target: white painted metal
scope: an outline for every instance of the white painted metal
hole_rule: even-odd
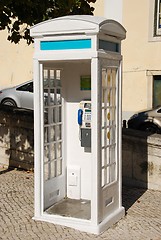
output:
[[[34,60],[34,84],[34,109],[35,107],[34,114],[34,119],[36,119],[38,120],[36,121],[34,121],[34,154],[35,159],[39,159],[39,161],[34,160],[34,166],[36,174],[34,174],[34,200],[35,198],[34,205],[34,217],[37,218],[41,216],[41,199],[42,201],[41,195],[42,197],[41,190],[41,182],[40,180],[42,176],[41,167],[41,150],[39,146],[41,146],[41,131],[40,127],[41,125],[40,118],[37,119],[37,117],[37,116],[41,116],[40,109],[39,98],[40,100],[40,88],[39,84],[40,74],[40,66],[38,60]]]
[[[80,200],[81,198],[81,171],[80,167],[76,166],[68,166],[67,169],[67,194],[68,198],[72,199],[76,199]]]
[[[120,48],[121,40],[125,38],[125,30],[118,22],[100,17],[88,16],[68,16],[41,23],[31,28],[31,34],[35,39],[34,69],[35,97],[35,204],[35,219],[54,223],[97,234],[103,231],[121,218],[124,214],[124,209],[121,202],[121,96],[121,67],[120,63],[122,59],[120,52]],[[52,204],[57,203],[64,197],[70,197],[73,199],[87,199],[91,204],[91,218],[88,220],[78,218],[52,214],[49,214],[44,210]],[[79,107],[79,102],[87,98],[91,98],[92,108],[92,147],[88,151],[80,146],[79,135],[79,127],[77,123],[77,111]],[[42,50],[40,47],[42,41],[48,41],[85,40],[87,39],[91,41],[91,47],[84,49],[76,49],[56,50],[48,49]],[[58,88],[50,85],[43,93],[45,76],[50,79],[50,83],[56,78],[56,72],[61,69],[62,97],[62,102],[57,102],[55,97],[53,106],[49,101],[51,96],[50,91],[56,97]],[[91,91],[80,91],[80,77],[83,75],[91,75]],[[109,50],[99,49],[99,41],[100,39],[118,46],[115,50]],[[102,68],[105,73],[106,82],[105,97],[105,104],[102,111]],[[63,106],[63,120],[54,122],[52,112],[59,116],[58,108]],[[110,91],[113,93],[112,104],[109,104],[108,95]],[[58,144],[61,149],[62,155],[57,155],[57,148]],[[44,159],[45,149],[49,149],[49,154]],[[108,77],[111,83],[115,79],[115,85],[108,85]],[[111,113],[115,110],[112,125],[111,123]],[[47,122],[45,122],[44,113],[48,113]],[[101,153],[107,148],[112,149],[103,154]],[[44,96],[47,89],[48,91],[44,105]],[[104,116],[104,121],[105,125],[101,123]],[[102,139],[102,131],[104,131],[104,136]],[[102,161],[102,156],[104,156],[104,164]],[[60,139],[60,127],[62,134]],[[112,139],[110,133],[114,133]],[[52,143],[54,147],[52,151],[51,147]],[[110,134],[106,134],[109,129]],[[58,167],[58,162],[62,164]],[[54,152],[55,156],[51,158]],[[54,168],[51,167],[53,162]]]
[[[119,208],[123,207],[122,206],[122,62],[120,62],[118,70],[118,77],[120,81],[119,80],[118,87],[118,101],[119,105],[118,114],[118,163],[119,161],[118,170],[117,168],[119,175],[118,173],[119,190]]]
[[[118,121],[118,117],[119,109],[120,105],[118,101],[118,88],[119,84],[118,73],[117,75],[118,69],[117,62],[111,68],[110,64],[109,67],[104,59],[102,62],[102,131],[101,129],[102,135],[102,172],[101,170],[102,176],[101,182],[102,190],[102,220],[106,218],[106,216],[110,216],[111,213],[116,211],[119,207],[119,195],[118,186],[119,188],[118,173],[119,160],[118,153],[119,149],[118,148],[118,143],[117,139],[119,139],[118,133],[119,131]]]
[[[100,90],[100,63],[98,58],[94,58],[92,59],[91,68],[91,75],[92,81],[91,85],[92,91],[91,97],[92,103],[92,140],[91,138],[92,146],[92,177],[91,175],[92,187],[91,210],[91,218],[92,222],[94,225],[98,225],[99,221],[100,192],[100,140]]]
[[[72,16],[67,16],[54,19],[43,22],[42,22],[31,28],[30,32],[33,37],[40,37],[45,36],[45,37],[53,35],[61,35],[72,34],[70,35],[81,33],[82,37],[85,33],[86,35],[95,34],[95,35],[101,31],[109,35],[116,36],[122,39],[124,39],[125,34],[125,30],[124,29],[119,23],[114,21],[109,18],[109,19],[102,17],[93,16],[87,15],[70,15]],[[121,0],[114,0],[119,2]]]
[[[91,167],[92,161],[91,152],[85,152],[83,148],[80,147],[79,130],[79,126],[77,120],[77,113],[80,106],[80,101],[84,99],[91,99],[91,91],[80,91],[80,76],[85,75],[91,75],[91,60],[80,60],[78,61],[67,61],[63,66],[63,75],[64,73],[62,84],[62,90],[64,89],[63,97],[65,102],[65,124],[64,122],[65,130],[65,139],[64,139],[66,151],[65,154],[65,160],[67,164],[67,168],[74,169],[76,166],[81,169],[81,188],[80,190],[82,199],[91,199],[91,181],[88,180],[91,179]],[[67,196],[71,197],[70,196],[68,190],[72,188],[68,184],[68,178],[67,181]],[[72,189],[73,199],[77,198],[77,190],[75,193],[75,198],[73,194],[74,187]]]

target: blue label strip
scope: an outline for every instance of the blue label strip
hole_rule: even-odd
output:
[[[91,48],[91,39],[80,39],[76,40],[67,40],[51,41],[41,41],[40,44],[40,49],[43,50],[64,50],[81,49],[87,49]]]

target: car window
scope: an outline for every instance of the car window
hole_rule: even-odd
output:
[[[161,113],[161,108],[157,110],[157,113]]]
[[[26,91],[33,92],[33,82],[25,84],[22,86],[17,88],[16,90],[19,91]]]

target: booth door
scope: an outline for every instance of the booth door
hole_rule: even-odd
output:
[[[118,168],[120,159],[119,158],[119,112],[120,104],[118,100],[119,98],[119,91],[118,87],[119,85],[119,80],[118,67],[110,67],[106,66],[102,68],[102,128],[102,159],[101,169],[102,189],[102,217],[103,219],[108,215],[115,211],[119,206],[119,182],[118,173],[119,175]]]
[[[65,183],[63,166],[62,147],[62,108],[61,85],[61,70],[55,69],[43,68],[43,85],[44,107],[44,157],[43,166],[44,172],[43,170],[44,176],[44,210],[60,200],[65,197]]]

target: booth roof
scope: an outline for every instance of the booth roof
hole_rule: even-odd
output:
[[[37,37],[44,36],[64,35],[75,34],[97,34],[100,32],[117,37],[120,39],[125,39],[126,32],[122,25],[119,23],[111,19],[107,19],[103,17],[94,16],[90,15],[69,15],[71,16],[66,16],[53,19],[42,22],[30,28],[30,35],[35,38]]]

